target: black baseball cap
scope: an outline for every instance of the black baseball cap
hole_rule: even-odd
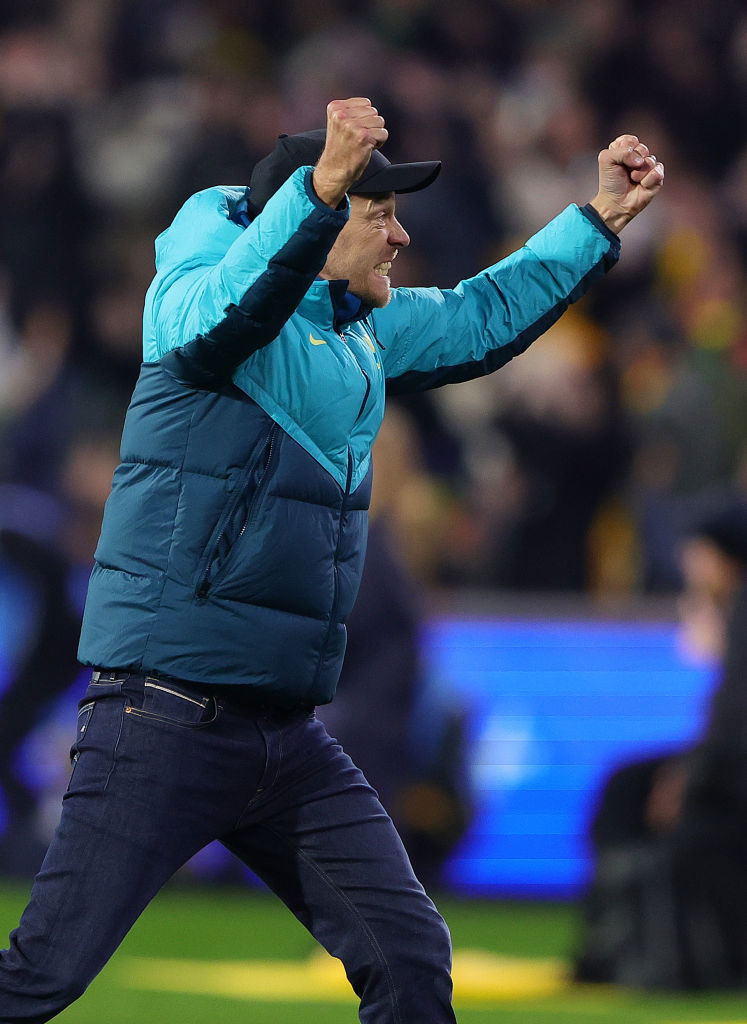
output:
[[[321,155],[326,141],[326,129],[319,129],[293,135],[281,134],[272,152],[256,164],[250,178],[249,204],[257,214],[270,198],[297,168],[307,165],[314,166]],[[435,181],[441,169],[441,161],[430,161],[393,164],[376,148],[363,174],[347,191],[352,194],[407,193],[424,189]]]

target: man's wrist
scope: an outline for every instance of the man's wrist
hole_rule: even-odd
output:
[[[328,177],[316,167],[312,175],[312,184],[317,197],[324,203],[333,209],[337,209],[344,199],[347,191],[347,184],[341,184],[339,180]]]
[[[618,234],[632,218],[632,215],[615,208],[608,202],[602,193],[599,193],[587,204],[592,207],[610,231],[616,234]]]

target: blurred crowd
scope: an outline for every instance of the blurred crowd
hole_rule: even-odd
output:
[[[652,209],[624,232],[622,262],[600,287],[526,354],[495,377],[399,402],[412,469],[397,493],[397,515],[418,573],[433,585],[572,590],[594,595],[670,592],[678,585],[676,540],[688,521],[727,494],[747,494],[747,335],[744,318],[747,233],[747,14],[739,0],[465,0],[455,5],[426,0],[29,0],[0,4],[0,478],[3,525],[18,519],[43,531],[101,503],[101,488],[69,479],[83,452],[96,465],[113,459],[116,440],[140,360],[142,299],[153,272],[153,240],[190,193],[217,183],[243,183],[279,132],[322,125],[329,98],[368,94],[388,119],[390,159],[443,159],[444,171],[433,188],[401,200],[400,211],[414,244],[397,259],[395,284],[450,286],[515,248],[571,200],[584,204],[596,191],[596,153],[622,130],[641,135],[667,167],[667,187]]]
[[[575,592],[596,600],[679,592],[683,583],[682,541],[710,512],[747,498],[747,10],[736,0],[211,0],[0,0],[0,621],[0,755],[1,869],[26,872],[38,861],[50,831],[38,823],[38,792],[65,786],[67,730],[58,742],[45,735],[43,757],[18,755],[56,699],[72,708],[78,695],[77,626],[127,403],[140,366],[142,300],[153,273],[154,239],[191,193],[215,184],[245,184],[255,162],[271,149],[278,134],[322,126],[329,99],[367,94],[387,118],[390,160],[442,159],[444,169],[434,187],[400,199],[398,209],[414,242],[395,262],[394,284],[451,286],[512,251],[571,201],[583,204],[596,193],[596,153],[621,132],[637,133],[666,164],[666,187],[648,212],[624,230],[622,263],[528,352],[493,377],[392,402],[377,447],[371,549],[338,702],[326,712],[331,727],[380,787],[424,878],[432,876],[470,818],[461,718],[450,707],[434,716],[428,744],[414,744],[408,726],[426,685],[417,655],[422,586]],[[389,715],[371,744],[372,670]],[[45,756],[54,779],[38,777]]]

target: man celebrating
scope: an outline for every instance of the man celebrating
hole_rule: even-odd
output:
[[[449,936],[444,923],[415,877],[392,823],[362,774],[316,720],[313,708],[332,699],[345,648],[345,622],[354,601],[364,558],[372,444],[382,420],[385,393],[421,390],[490,373],[527,347],[619,257],[618,231],[647,204],[663,183],[663,168],[635,136],[622,136],[600,155],[600,192],[583,210],[571,205],[511,257],[450,289],[391,289],[390,266],[409,238],[396,216],[395,194],[425,188],[441,170],[438,162],[391,165],[378,150],[388,137],[384,120],[366,98],[330,102],[326,130],[287,137],[254,170],[249,188],[211,188],[190,199],[157,242],[157,273],[145,299],[143,368],[129,409],[89,590],[78,655],[95,670],[80,709],[70,782],[61,821],[20,924],[0,958],[0,1023],[47,1021],[82,993],[158,889],[198,850],[217,838],[259,875],[328,950],[343,961],[365,1024],[447,1024],[452,1021]]]

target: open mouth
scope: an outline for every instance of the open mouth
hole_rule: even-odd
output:
[[[388,277],[390,273],[392,264],[398,253],[398,250],[394,250],[390,261],[384,261],[374,266],[373,270],[377,276]]]

